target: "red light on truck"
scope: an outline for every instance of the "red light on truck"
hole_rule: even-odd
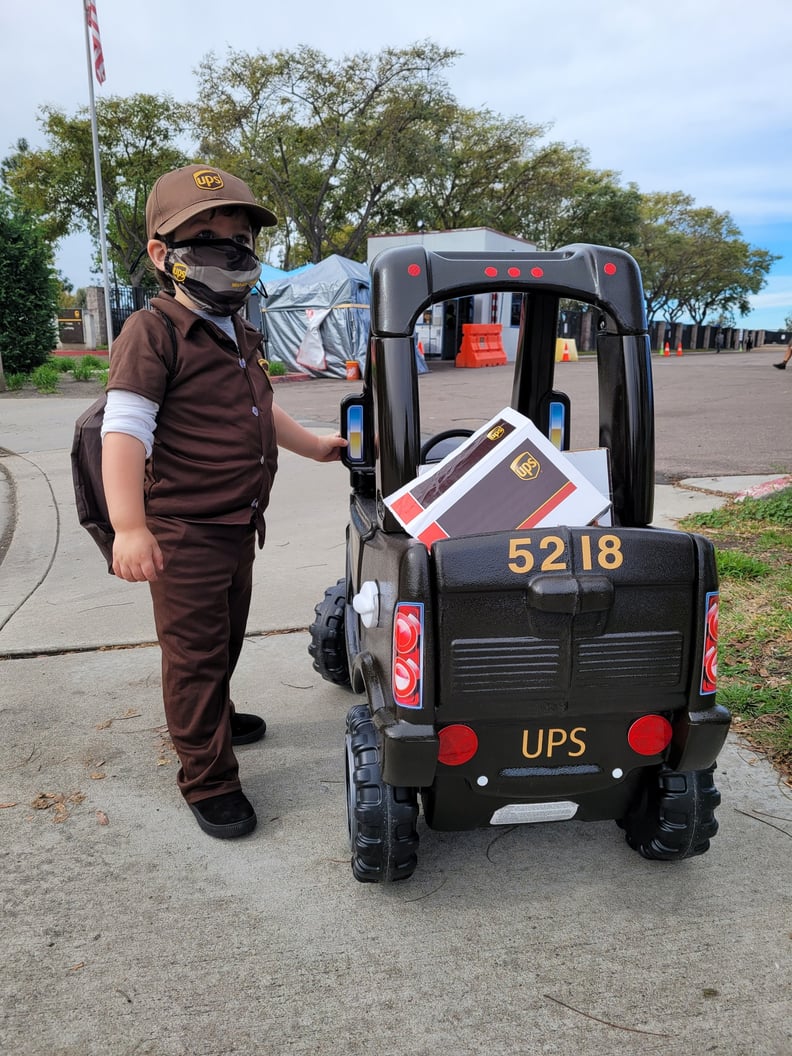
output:
[[[706,598],[706,607],[701,685],[700,691],[702,695],[716,693],[717,683],[717,657],[718,633],[719,592],[709,592]]]
[[[449,766],[462,765],[471,759],[478,750],[478,738],[474,730],[463,724],[454,724],[443,728],[438,732],[439,744],[438,761]]]
[[[633,751],[640,755],[649,756],[657,755],[666,749],[672,738],[672,728],[670,722],[662,716],[656,715],[646,715],[636,720],[631,726],[628,732],[628,742]]]
[[[616,264],[609,262],[604,265],[603,270],[606,275],[611,276],[615,274],[617,270]]]
[[[395,610],[393,628],[392,690],[395,702],[402,707],[418,709],[422,708],[423,635],[424,606],[420,603],[398,603]]]
[[[409,275],[414,277],[421,274],[421,268],[419,264],[413,263],[408,266],[407,270]]]
[[[543,268],[536,266],[531,269],[531,275],[535,278],[539,278],[543,277],[544,273]]]
[[[484,274],[488,277],[496,277],[498,273],[497,267],[489,266],[484,269]]]

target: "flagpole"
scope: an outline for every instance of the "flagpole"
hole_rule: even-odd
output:
[[[108,357],[112,348],[113,334],[108,261],[103,200],[103,191],[100,162],[98,132],[93,81],[93,69],[86,0],[82,0],[89,88],[89,95],[96,191],[99,238],[104,286],[104,295],[108,350]]]

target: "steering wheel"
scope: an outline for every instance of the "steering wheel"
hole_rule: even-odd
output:
[[[469,438],[475,430],[460,428],[443,431],[431,437],[422,444],[420,451],[420,463],[424,464],[441,461],[445,455],[433,458],[429,457],[433,448],[447,440],[455,438]]]

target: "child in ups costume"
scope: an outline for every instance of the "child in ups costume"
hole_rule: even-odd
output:
[[[162,661],[163,700],[169,731],[181,763],[177,782],[200,827],[213,837],[239,837],[254,830],[257,815],[241,789],[233,745],[260,740],[267,727],[259,716],[235,713],[228,686],[242,647],[250,601],[255,544],[264,545],[264,515],[277,466],[277,446],[321,462],[336,461],[345,442],[339,435],[321,437],[303,428],[274,404],[271,383],[262,364],[262,335],[237,315],[261,272],[253,247],[260,228],[276,224],[275,214],[258,203],[244,181],[214,167],[190,165],[159,177],[146,206],[147,250],[163,290],[151,303],[158,310],[132,314],[112,348],[103,431],[103,478],[114,535],[113,570],[123,580],[149,582]]]

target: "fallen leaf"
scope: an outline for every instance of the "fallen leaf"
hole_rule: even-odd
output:
[[[19,804],[16,802],[4,802],[0,804],[0,809],[5,809],[17,806]]]
[[[89,774],[90,780],[99,780],[104,779],[107,775],[104,773],[98,771],[94,771]]]
[[[64,803],[60,802],[55,804],[53,814],[53,823],[61,823],[69,818],[69,813]]]
[[[70,971],[76,971],[80,970],[85,967],[85,962],[80,962],[67,969]]]
[[[99,825],[106,826],[109,824],[109,819],[105,812],[97,809],[96,814],[97,820]]]
[[[110,728],[112,724],[113,720],[109,719],[97,724],[96,729],[100,731]]]

